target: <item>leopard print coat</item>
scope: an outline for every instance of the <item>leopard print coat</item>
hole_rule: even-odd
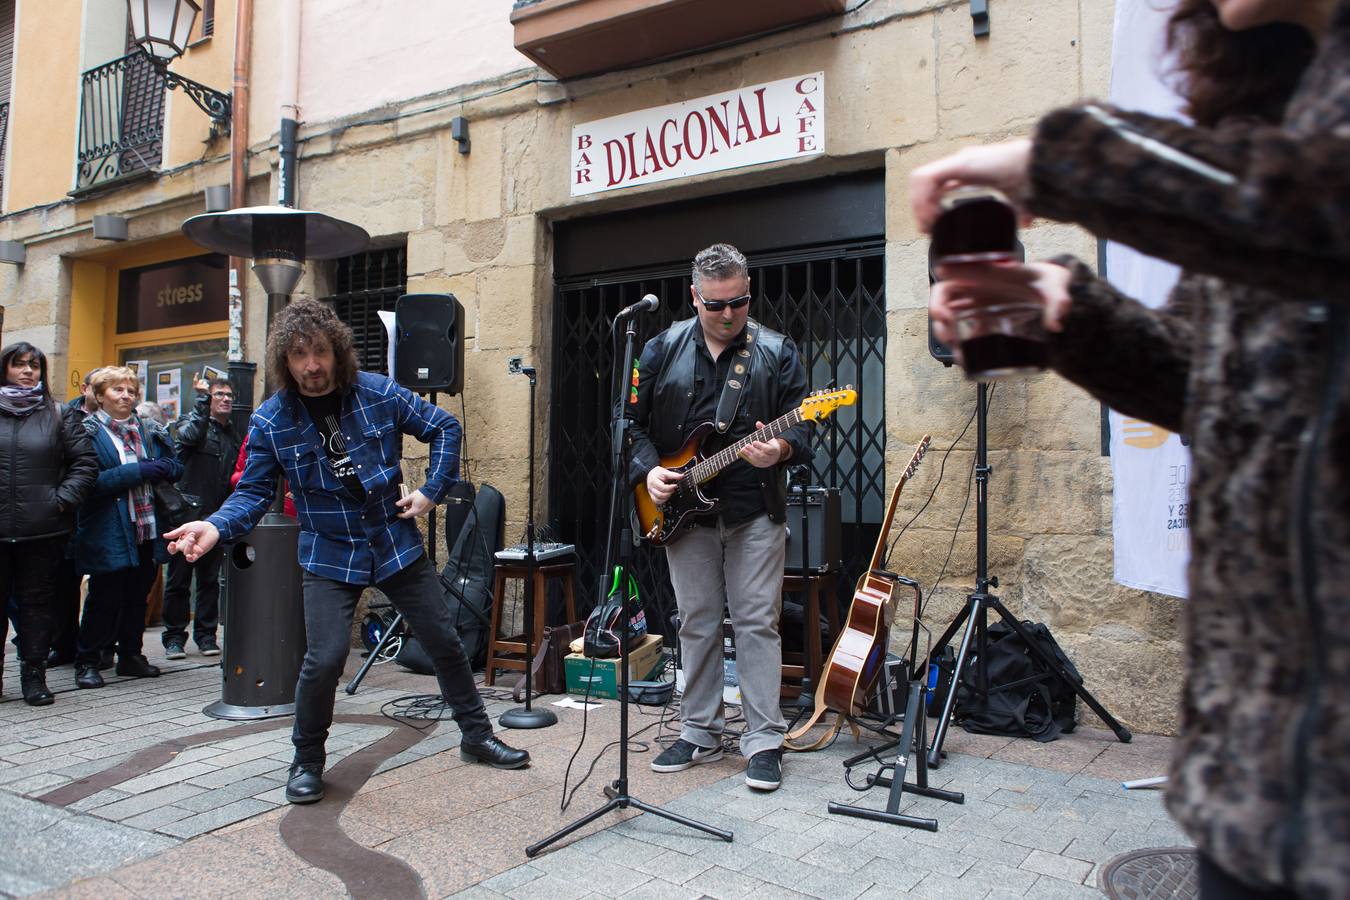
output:
[[[1240,123],[1204,130],[1091,104],[1055,111],[1040,122],[1034,139],[1030,209],[1038,215],[1081,224],[1095,233],[1181,264],[1187,270],[1166,306],[1153,311],[1124,296],[1071,259],[1073,304],[1063,333],[1051,339],[1054,368],[1118,410],[1188,435],[1192,440],[1190,597],[1185,606],[1187,670],[1178,743],[1167,794],[1169,809],[1199,848],[1226,870],[1257,887],[1287,886],[1308,897],[1350,897],[1350,433],[1350,0],[1342,0],[1330,32],[1290,102],[1281,127]]]

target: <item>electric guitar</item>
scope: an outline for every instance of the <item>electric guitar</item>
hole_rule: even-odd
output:
[[[844,724],[845,718],[860,715],[881,671],[889,642],[889,631],[893,613],[893,593],[897,583],[894,574],[881,570],[894,517],[903,488],[915,472],[930,444],[931,436],[924,434],[893,491],[869,567],[859,579],[846,622],[831,650],[817,689],[815,710],[807,722],[787,735],[787,749],[798,751],[818,749],[834,737]],[[815,726],[823,714],[830,710],[840,713],[835,725],[813,744],[803,746],[795,743]],[[857,725],[850,722],[856,735]]]
[[[851,386],[839,391],[820,391],[805,398],[798,407],[731,445],[708,456],[700,455],[700,446],[715,428],[711,421],[698,426],[682,448],[670,456],[661,458],[660,465],[683,475],[671,497],[662,505],[651,499],[644,481],[635,488],[638,532],[647,543],[662,547],[685,535],[692,518],[712,513],[718,508],[718,500],[703,493],[701,486],[740,458],[739,454],[752,443],[769,440],[801,422],[821,420],[840,407],[854,405],[857,395]]]

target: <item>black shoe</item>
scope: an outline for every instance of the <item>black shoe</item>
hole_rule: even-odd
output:
[[[109,649],[100,652],[99,660],[97,666],[100,671],[104,671],[113,668],[115,661],[113,650]]]
[[[682,771],[700,764],[720,760],[724,754],[720,743],[715,748],[704,748],[681,738],[661,753],[651,762],[650,767],[654,772],[667,773]]]
[[[164,643],[165,658],[169,660],[177,660],[186,658],[185,645],[183,641],[179,639],[171,639]]]
[[[479,743],[463,741],[460,746],[460,753],[462,760],[485,763],[500,769],[516,769],[528,765],[530,758],[528,751],[511,748],[494,735]]]
[[[21,691],[26,704],[33,706],[43,706],[53,704],[54,696],[45,682],[45,665],[41,663],[35,664],[21,661],[20,667]]]
[[[762,791],[773,791],[778,789],[781,784],[781,760],[783,752],[781,748],[756,752],[750,759],[746,772],[746,784],[751,788]]]
[[[115,671],[117,675],[139,678],[150,678],[159,677],[161,673],[159,668],[150,664],[144,655],[138,654],[129,656],[122,656],[118,659]]]
[[[105,682],[99,672],[98,666],[92,665],[77,663],[75,680],[77,687],[84,689],[101,688],[105,686]]]
[[[285,792],[288,803],[300,805],[317,802],[323,799],[324,793],[322,778],[323,764],[316,762],[297,762],[292,764]]]
[[[47,657],[46,665],[49,669],[55,667],[67,665],[73,663],[75,658],[73,654],[64,654],[52,649]]]
[[[201,654],[207,657],[216,656],[220,655],[220,649],[214,636],[197,639],[195,642]]]

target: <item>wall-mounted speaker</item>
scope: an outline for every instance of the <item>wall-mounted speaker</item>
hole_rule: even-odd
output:
[[[423,392],[438,391],[456,395],[462,392],[464,379],[464,309],[453,294],[407,294],[398,298],[395,309],[394,379],[401,385],[415,391]]]

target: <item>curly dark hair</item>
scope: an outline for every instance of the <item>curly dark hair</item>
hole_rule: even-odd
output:
[[[335,390],[345,392],[357,380],[358,364],[352,331],[329,306],[311,299],[299,299],[290,303],[277,314],[268,335],[266,350],[266,365],[274,383],[298,392],[298,386],[289,369],[287,362],[288,354],[293,347],[316,337],[324,337],[333,349],[336,364],[334,374]]]
[[[1313,38],[1304,27],[1293,24],[1277,23],[1239,31],[1230,30],[1222,26],[1212,0],[1180,0],[1171,14],[1168,27],[1168,49],[1175,54],[1174,86],[1186,101],[1188,114],[1202,127],[1211,127],[1223,120],[1238,117],[1276,124],[1281,119],[1286,105],[1317,49]]]

